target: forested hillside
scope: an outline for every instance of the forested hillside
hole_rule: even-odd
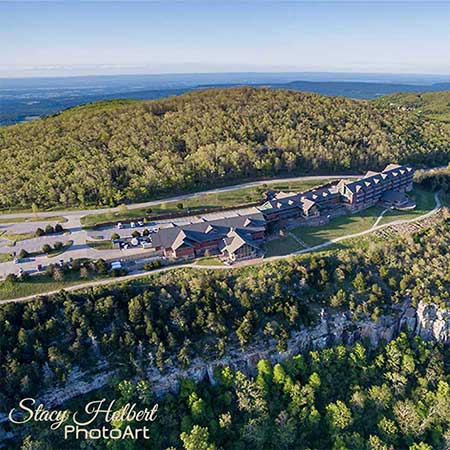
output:
[[[125,376],[140,375],[148,364],[155,364],[162,372],[175,364],[186,368],[197,355],[211,360],[221,357],[233,348],[244,348],[256,342],[267,345],[269,340],[276,340],[277,350],[282,352],[291,333],[317,320],[320,307],[335,308],[347,311],[352,320],[375,320],[383,313],[387,314],[407,297],[415,306],[420,302],[436,304],[445,309],[450,306],[450,274],[449,270],[450,220],[449,216],[434,226],[398,240],[374,242],[367,248],[354,248],[323,256],[309,256],[252,267],[242,268],[232,272],[179,270],[154,275],[141,281],[109,287],[98,287],[86,292],[63,292],[48,299],[43,298],[24,303],[4,304],[0,306],[0,376],[3,386],[0,396],[0,411],[6,410],[23,398],[38,396],[42,390],[66,382],[74,366],[89,371],[100,361],[106,361],[110,368],[119,368]]]
[[[405,108],[426,116],[427,118],[447,124],[450,133],[450,91],[443,91],[441,92],[415,93],[400,93],[386,96],[379,99],[380,104],[389,105],[395,107]]]
[[[122,442],[102,439],[87,443],[75,439],[63,440],[63,430],[48,431],[48,424],[36,423],[24,441],[20,450],[60,448],[82,449],[177,450],[447,450],[450,444],[450,398],[448,350],[439,345],[401,335],[398,339],[376,349],[359,344],[352,347],[339,346],[298,355],[280,364],[271,365],[267,360],[259,360],[256,376],[250,377],[225,367],[215,373],[217,385],[202,383],[197,385],[189,379],[183,382],[179,394],[157,399],[151,394],[151,384],[146,380],[123,380],[113,389],[92,394],[91,399],[117,398],[116,408],[135,401],[142,410],[146,406],[150,408],[158,401],[159,409],[157,420],[149,424],[150,436],[148,440]],[[89,399],[83,397],[71,403],[72,410],[82,410]],[[129,422],[113,424],[123,431]],[[132,422],[131,426],[134,430],[142,426],[142,422]],[[95,426],[104,426],[100,419]]]
[[[234,88],[199,91],[163,100],[140,102],[102,102],[68,110],[56,116],[24,124],[0,128],[0,207],[29,207],[34,204],[41,208],[94,205],[116,205],[123,202],[140,200],[162,192],[188,190],[229,180],[289,173],[360,171],[378,169],[391,162],[409,163],[417,166],[446,164],[450,159],[450,136],[443,124],[431,121],[413,111],[404,111],[374,102],[271,89]]]

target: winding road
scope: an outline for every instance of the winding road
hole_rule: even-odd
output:
[[[282,259],[323,249],[341,241],[359,237],[369,234],[387,227],[392,226],[416,222],[427,218],[438,212],[443,206],[437,192],[434,197],[436,204],[434,208],[427,213],[412,219],[398,220],[381,225],[375,225],[368,229],[360,232],[339,237],[317,245],[284,255],[245,261],[240,264],[234,266],[220,265],[199,265],[191,263],[165,267],[150,271],[142,271],[121,277],[104,279],[70,286],[62,290],[71,291],[105,285],[114,284],[139,278],[147,275],[185,268],[200,270],[234,270],[249,265],[258,265]],[[29,301],[35,298],[45,295],[50,295],[58,293],[61,289],[39,294],[35,294],[28,296],[0,301],[0,304]],[[381,220],[385,211],[377,218]],[[378,219],[376,223],[380,223]]]
[[[83,216],[120,211],[120,207],[79,210],[66,210],[39,212],[34,213],[28,212],[0,214],[0,231],[16,233],[34,232],[38,226],[45,228],[44,222],[46,218],[50,221],[53,216],[64,217],[66,221],[63,226],[70,233],[66,235],[52,235],[20,241],[14,246],[10,248],[10,241],[0,238],[0,254],[19,253],[22,248],[31,254],[40,252],[44,244],[52,245],[58,241],[65,242],[72,241],[72,245],[59,256],[48,257],[43,254],[22,260],[18,263],[11,261],[0,263],[0,279],[6,277],[10,273],[16,273],[21,269],[30,273],[34,273],[38,264],[44,266],[57,263],[62,259],[66,262],[69,258],[76,259],[81,258],[115,260],[137,255],[143,250],[139,248],[132,248],[125,250],[112,249],[100,251],[88,245],[91,240],[95,240],[93,234],[82,228],[81,220]],[[150,207],[165,203],[172,203],[200,197],[204,195],[221,193],[259,186],[266,184],[270,185],[278,183],[346,178],[358,178],[362,175],[323,174],[325,175],[303,176],[286,178],[266,179],[191,193],[155,200],[127,205],[128,210]],[[239,208],[235,210],[219,213],[228,217],[255,212],[253,207],[250,212],[249,208]],[[109,239],[114,232],[126,235],[130,234],[130,230],[115,230],[113,226],[108,231],[98,232],[103,235],[101,239]],[[17,223],[13,221],[31,217],[43,219],[41,223],[33,222]],[[180,223],[190,222],[194,217],[177,218],[169,221]],[[218,212],[202,213],[202,217],[214,219]],[[10,224],[5,222],[11,220]]]

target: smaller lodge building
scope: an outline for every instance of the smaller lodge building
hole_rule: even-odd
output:
[[[209,221],[203,219],[202,221],[181,226],[174,226],[167,228],[162,228],[152,236],[152,243],[155,250],[160,250],[168,258],[192,258],[207,255],[220,255],[226,260],[232,261],[257,256],[260,251],[260,247],[265,238],[266,223],[261,212],[249,215],[226,218]]]

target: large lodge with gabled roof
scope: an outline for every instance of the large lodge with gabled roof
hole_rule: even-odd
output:
[[[413,189],[413,180],[414,170],[410,167],[390,164],[381,172],[375,172],[369,171],[362,179],[349,182],[342,179],[337,186],[338,190],[352,211],[357,211],[371,206],[377,203],[382,199],[383,195],[390,191],[407,192]]]
[[[265,242],[268,225],[275,224],[281,226],[284,220],[298,220],[306,224],[321,216],[325,216],[327,220],[339,211],[356,212],[382,202],[385,206],[400,209],[411,209],[416,205],[404,194],[412,189],[414,170],[409,166],[390,164],[381,172],[369,172],[363,177],[355,181],[341,180],[326,184],[302,193],[290,193],[280,192],[269,194],[267,200],[261,205],[255,208],[255,212],[251,214],[226,217],[209,221],[202,217],[199,221],[183,225],[170,225],[161,229],[152,236],[152,247],[168,258],[174,259],[183,258],[193,258],[206,255],[218,255],[228,262],[255,257],[262,254],[261,246]]]

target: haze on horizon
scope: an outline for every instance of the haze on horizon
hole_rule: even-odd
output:
[[[129,74],[223,72],[331,72],[449,74],[450,58],[450,2],[412,1],[408,2],[352,1],[309,2],[297,1],[207,1],[159,2],[106,1],[72,2],[62,0],[54,2],[0,2],[0,39],[4,44],[0,61],[0,77],[60,76]]]

